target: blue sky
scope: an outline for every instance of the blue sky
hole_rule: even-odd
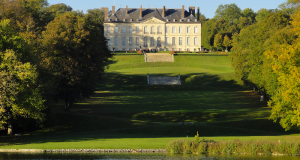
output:
[[[252,8],[255,12],[262,8],[271,9],[275,9],[282,3],[286,2],[286,0],[48,0],[50,5],[60,3],[64,3],[70,6],[75,10],[81,10],[85,12],[88,9],[92,9],[96,8],[107,7],[111,10],[111,6],[115,4],[116,10],[121,7],[124,8],[127,4],[129,8],[139,8],[141,4],[144,8],[148,8],[150,4],[150,8],[156,8],[154,7],[161,8],[164,4],[168,8],[181,8],[184,4],[187,11],[189,6],[200,7],[200,12],[208,18],[213,18],[215,12],[217,8],[220,4],[229,4],[234,3],[238,5],[242,10],[246,8]]]

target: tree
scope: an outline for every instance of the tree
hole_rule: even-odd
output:
[[[223,49],[222,44],[223,44],[222,39],[222,35],[218,34],[216,34],[214,38],[214,47],[221,50]]]
[[[108,49],[106,40],[102,33],[101,25],[98,20],[98,15],[88,14],[86,16],[75,12],[66,12],[66,13],[57,17],[47,25],[47,29],[42,33],[42,40],[43,52],[41,56],[41,65],[45,72],[44,74],[49,74],[48,83],[49,89],[51,90],[55,99],[60,99],[65,101],[65,110],[68,110],[76,100],[87,98],[93,93],[96,85],[101,77],[105,67],[108,63],[108,59],[111,55]]]
[[[215,14],[214,18],[219,19],[223,19],[227,22],[231,24],[235,23],[241,16],[241,10],[237,5],[233,3],[234,4],[219,5],[215,13]]]
[[[272,48],[265,53],[272,62],[272,68],[278,77],[277,79],[278,83],[277,91],[272,98],[272,100],[268,103],[272,108],[272,112],[271,117],[275,122],[279,120],[281,125],[285,130],[289,130],[293,128],[300,128],[300,114],[299,109],[300,101],[299,97],[300,91],[299,87],[300,83],[300,63],[299,59],[300,47],[300,41],[299,37],[300,33],[300,13],[299,11],[292,16],[292,24],[293,28],[288,30],[293,32],[288,34],[287,33],[288,37],[286,43],[282,43],[280,47],[276,48]],[[295,39],[290,40],[290,37],[298,37]]]
[[[255,18],[257,22],[258,20],[258,22],[262,20],[270,13],[272,13],[272,10],[268,10],[268,9],[263,8],[259,10],[258,9],[257,14]]]
[[[227,47],[226,48],[226,51],[228,51],[228,47],[231,46],[231,40],[230,39],[226,34],[223,41],[223,46]]]
[[[44,115],[42,111],[45,109],[44,102],[41,95],[36,82],[38,74],[34,66],[29,63],[23,63],[19,61],[15,53],[11,49],[1,53],[0,76],[0,124],[0,129],[8,128],[8,134],[12,134],[14,124],[16,124],[15,120],[18,116],[28,118],[32,118],[40,121],[44,121]]]
[[[291,15],[292,14],[294,14],[297,10],[300,4],[300,3],[299,1],[291,0],[287,0],[286,2],[279,5],[278,8],[284,12]]]

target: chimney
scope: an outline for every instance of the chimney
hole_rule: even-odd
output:
[[[104,8],[104,17],[105,15],[104,20],[108,20],[108,8]]]
[[[140,7],[140,18],[142,18],[142,4]]]
[[[184,17],[185,13],[184,15],[185,12],[184,5],[182,5],[182,13],[181,17],[182,19],[186,17]]]
[[[165,14],[165,6],[163,6],[163,11],[162,16],[163,18],[166,17]]]
[[[115,12],[115,6],[112,6],[112,13],[114,16]]]
[[[128,15],[128,6],[126,4],[126,15]]]
[[[190,6],[189,9],[189,14],[195,16],[195,7],[194,6]]]
[[[198,22],[200,19],[200,6],[199,8],[198,6],[197,11],[198,17],[197,15]]]

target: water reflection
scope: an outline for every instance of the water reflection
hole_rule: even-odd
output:
[[[124,154],[96,153],[38,153],[32,154],[34,153],[0,153],[0,160],[105,160],[103,159],[110,160],[125,160],[129,159],[134,160],[141,160],[139,159],[146,160],[184,160],[252,160],[256,159],[261,160],[299,160],[300,157],[294,156],[259,156],[237,155],[223,155],[219,156],[213,155],[174,155],[162,153],[158,154],[148,153],[135,153],[137,154],[129,153]]]

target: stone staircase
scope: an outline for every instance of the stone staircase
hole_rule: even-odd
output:
[[[174,62],[174,56],[169,54],[170,53],[146,53],[145,56],[145,62]]]
[[[180,75],[171,77],[169,76],[149,76],[148,74],[147,78],[148,84],[151,85],[181,85]]]

